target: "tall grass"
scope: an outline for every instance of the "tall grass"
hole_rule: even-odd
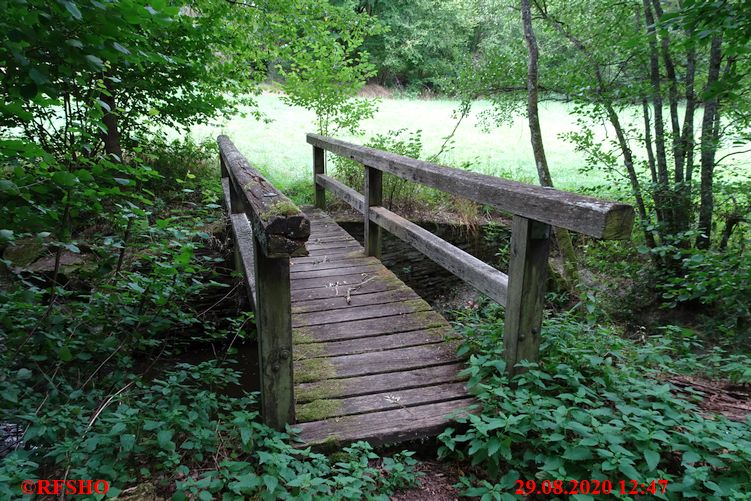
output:
[[[277,186],[295,194],[311,183],[312,169],[312,149],[305,141],[305,133],[314,131],[314,115],[309,111],[284,104],[278,94],[265,93],[257,97],[259,110],[271,121],[267,123],[251,117],[232,117],[219,123],[196,127],[191,132],[198,138],[227,134],[254,165],[260,169]],[[470,115],[463,120],[454,137],[452,148],[442,154],[438,162],[445,165],[467,168],[473,171],[531,183],[538,181],[531,149],[526,118],[522,116],[514,117],[504,124],[485,131],[481,126],[481,116],[492,106],[486,100],[474,103]],[[337,134],[340,138],[363,144],[373,134],[404,128],[422,131],[423,159],[440,151],[444,138],[450,134],[456,123],[455,112],[459,105],[458,101],[445,99],[422,100],[401,98],[381,100],[376,116],[362,123],[363,135],[357,138],[346,134]],[[576,151],[571,143],[561,138],[561,134],[579,130],[570,104],[558,102],[542,102],[541,107],[541,120],[546,152],[555,186],[573,191],[610,184],[601,172],[580,172],[585,163],[583,154]],[[742,163],[741,167],[747,172],[751,155],[737,157]],[[612,136],[603,125],[598,132],[599,139],[604,140]]]

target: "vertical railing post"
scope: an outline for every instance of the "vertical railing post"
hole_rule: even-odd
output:
[[[266,425],[278,430],[284,430],[286,424],[293,424],[295,420],[293,376],[291,307],[290,290],[290,257],[269,258],[260,250],[257,238],[253,237],[253,244],[255,260],[256,302],[255,317],[258,336],[260,383],[262,415]]]
[[[317,174],[325,174],[325,151],[321,148],[314,146],[313,149],[314,176],[313,180],[315,189],[315,207],[324,210],[326,205],[325,198],[325,188],[321,186],[317,183]]]
[[[537,361],[539,354],[544,296],[546,288],[550,235],[550,225],[515,215],[512,224],[511,251],[508,280],[508,289],[504,330],[504,352],[507,370],[512,375],[515,371],[514,366],[521,360]]]
[[[381,255],[381,228],[375,223],[370,220],[370,207],[382,205],[382,171],[372,167],[364,166],[365,170],[364,185],[364,195],[365,199],[364,216],[364,234],[365,252],[367,256],[374,256],[380,259]]]

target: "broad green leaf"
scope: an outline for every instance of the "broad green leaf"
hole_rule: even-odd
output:
[[[660,454],[653,450],[644,450],[644,456],[648,467],[650,471],[655,470],[660,460]]]
[[[74,2],[69,0],[63,0],[63,4],[68,12],[77,20],[82,20],[82,15],[80,11]]]

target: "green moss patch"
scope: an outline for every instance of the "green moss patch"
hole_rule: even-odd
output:
[[[298,421],[302,422],[322,420],[335,415],[341,408],[341,400],[323,399],[319,399],[306,404],[300,405],[296,407],[296,417]]]
[[[336,372],[332,363],[327,358],[316,358],[298,361],[295,365],[294,372],[294,378],[296,383],[313,382],[336,378]]]

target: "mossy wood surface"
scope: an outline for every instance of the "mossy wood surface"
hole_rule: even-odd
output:
[[[311,207],[306,213],[311,224],[311,233],[307,246],[308,256],[291,259],[290,278],[293,339],[293,365],[297,424],[304,442],[326,448],[326,444],[342,444],[367,438],[374,443],[385,443],[434,435],[443,429],[451,412],[461,409],[471,402],[459,373],[463,366],[456,356],[456,336],[445,319],[373,257],[366,257],[363,247],[324,213]],[[373,434],[371,429],[355,430],[357,423],[396,417],[400,424],[382,422],[382,433]],[[398,419],[407,415],[415,415],[414,419]]]

